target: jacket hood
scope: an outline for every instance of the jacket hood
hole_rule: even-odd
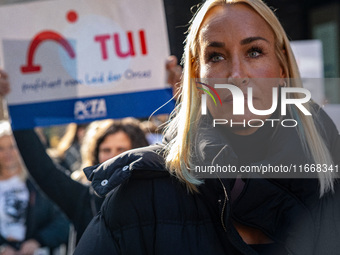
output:
[[[108,193],[119,185],[133,176],[133,178],[144,178],[165,175],[169,175],[165,168],[165,164],[164,159],[161,153],[164,146],[162,143],[141,148],[130,150],[104,162],[104,163],[93,166],[87,167],[83,170],[88,180],[92,182],[92,186],[98,196],[102,197],[108,194]],[[143,170],[143,174],[142,172],[136,170]]]

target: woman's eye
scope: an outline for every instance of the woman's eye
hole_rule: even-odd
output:
[[[224,60],[224,57],[222,55],[218,54],[213,54],[209,57],[210,61],[214,62],[218,62]]]
[[[251,58],[256,58],[262,55],[262,50],[257,48],[252,48],[252,49],[248,51],[248,56]]]
[[[250,53],[249,52],[249,56],[252,58],[255,58],[259,56],[260,54],[258,52],[254,51]]]

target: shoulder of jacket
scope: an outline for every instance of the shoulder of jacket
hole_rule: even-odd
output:
[[[101,164],[85,168],[84,171],[88,179],[92,182],[92,186],[97,195],[104,197],[106,195],[112,190],[130,178],[155,178],[162,176],[169,175],[168,171],[165,168],[164,158],[161,153],[163,146],[161,145],[153,145],[128,151]]]

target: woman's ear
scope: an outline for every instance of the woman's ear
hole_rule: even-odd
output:
[[[280,78],[283,79],[287,78],[287,77],[283,68],[281,66],[280,71]]]

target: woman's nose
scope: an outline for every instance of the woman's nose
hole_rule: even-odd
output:
[[[111,155],[111,158],[116,156],[120,154],[118,150],[112,150],[111,153],[110,157]]]
[[[228,78],[228,83],[239,87],[244,86],[246,86],[249,82],[249,78],[247,74],[246,68],[246,64],[239,58],[241,57],[234,57],[230,63]]]

